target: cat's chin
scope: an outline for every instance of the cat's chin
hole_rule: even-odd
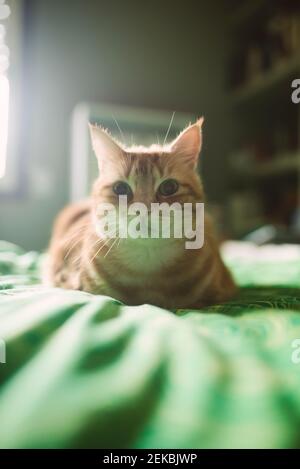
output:
[[[161,266],[168,264],[180,254],[184,249],[184,243],[182,239],[168,238],[139,238],[135,239],[131,238],[127,238],[120,241],[118,248],[118,255],[120,256],[121,262],[137,272],[147,272],[152,273],[160,270]]]

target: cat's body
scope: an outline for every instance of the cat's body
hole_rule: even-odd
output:
[[[157,147],[122,150],[104,131],[95,127],[91,128],[94,149],[99,161],[100,177],[95,183],[91,197],[85,201],[68,207],[62,211],[56,222],[50,246],[47,280],[59,287],[78,289],[93,293],[111,296],[131,305],[148,303],[171,309],[176,308],[197,308],[214,303],[224,301],[232,296],[236,288],[230,274],[221,259],[209,217],[205,215],[204,232],[204,246],[197,249],[186,249],[185,238],[144,238],[134,239],[130,237],[113,239],[101,238],[96,228],[98,213],[98,206],[107,201],[118,208],[118,199],[113,191],[117,181],[121,181],[123,192],[126,183],[130,202],[142,202],[149,210],[152,203],[189,203],[203,202],[203,189],[195,168],[201,144],[201,121],[184,131],[167,149]],[[174,192],[165,196],[166,188]],[[164,190],[160,191],[160,184],[166,184]]]

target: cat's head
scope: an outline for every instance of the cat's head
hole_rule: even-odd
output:
[[[99,176],[94,185],[92,193],[93,200],[95,205],[102,203],[110,203],[117,206],[119,202],[119,195],[127,195],[128,205],[134,202],[142,202],[150,209],[151,203],[160,203],[165,202],[169,204],[176,202],[182,203],[203,201],[203,191],[197,168],[198,159],[202,144],[202,131],[203,117],[194,124],[189,126],[171,143],[161,146],[155,144],[149,147],[125,147],[112,138],[109,133],[100,127],[90,125],[90,129],[93,148],[98,161]]]

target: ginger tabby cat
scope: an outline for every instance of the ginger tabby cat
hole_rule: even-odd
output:
[[[99,176],[94,185],[90,198],[65,208],[58,217],[55,224],[48,254],[47,282],[55,286],[111,296],[129,305],[148,303],[169,309],[180,308],[198,308],[230,299],[237,290],[229,272],[221,259],[210,219],[205,213],[204,226],[204,245],[197,249],[185,249],[185,238],[140,238],[112,239],[102,238],[97,229],[97,222],[100,217],[98,207],[104,203],[109,203],[118,209],[119,195],[126,195],[130,203],[141,202],[150,208],[151,203],[183,204],[188,203],[194,204],[204,202],[204,195],[201,180],[197,170],[197,164],[202,142],[202,119],[189,126],[170,144],[161,146],[123,148],[102,128],[90,125],[90,132],[94,151],[98,160]]]

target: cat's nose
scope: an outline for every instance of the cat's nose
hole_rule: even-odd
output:
[[[149,214],[151,211],[151,205],[152,201],[149,197],[145,196],[138,196],[140,197],[135,197],[134,203],[135,202],[143,203],[146,208],[148,211]]]

